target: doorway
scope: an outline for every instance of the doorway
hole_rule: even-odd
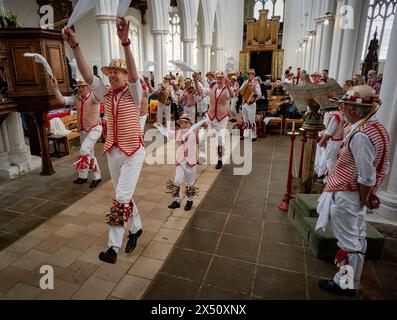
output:
[[[254,52],[251,52],[251,60],[250,67],[254,69],[255,69],[256,75],[261,77],[262,80],[265,81],[267,75],[271,75],[272,73],[272,51],[258,51]]]

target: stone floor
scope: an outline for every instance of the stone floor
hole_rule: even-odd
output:
[[[56,176],[44,177],[32,174],[2,186],[0,219],[3,245],[0,254],[0,299],[340,299],[317,288],[317,280],[334,274],[335,268],[332,263],[315,258],[299,236],[285,214],[276,209],[284,192],[288,163],[289,138],[269,135],[254,144],[253,156],[254,168],[249,176],[233,176],[231,165],[218,172],[211,166],[199,166],[197,184],[201,193],[194,203],[194,211],[187,213],[181,209],[171,210],[166,207],[172,199],[164,192],[164,182],[174,176],[175,167],[171,165],[144,165],[134,198],[143,219],[144,232],[135,251],[130,256],[120,252],[117,265],[103,264],[96,256],[107,244],[107,227],[104,223],[104,216],[113,197],[113,186],[109,180],[90,193],[88,185],[76,186],[70,183],[75,174],[69,168],[74,159],[68,158],[55,164]],[[383,257],[380,261],[366,261],[359,298],[366,299],[395,299],[397,295],[397,241],[389,230]],[[55,275],[55,290],[41,290],[39,286],[40,267],[45,264],[53,265]],[[100,159],[105,179],[109,179],[104,159]]]

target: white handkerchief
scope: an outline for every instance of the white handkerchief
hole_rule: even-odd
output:
[[[330,214],[331,205],[333,193],[331,192],[323,192],[319,199],[319,202],[317,208],[317,212],[319,215],[315,229],[317,230],[321,228],[325,231],[327,225],[328,225]]]
[[[24,56],[27,57],[32,57],[36,63],[39,63],[43,65],[43,66],[50,76],[53,76],[53,72],[49,64],[45,58],[41,55],[36,53],[24,53]]]
[[[117,11],[117,17],[123,17],[127,11],[131,2],[131,0],[119,0],[119,3]]]
[[[96,0],[79,0],[76,5],[71,15],[65,28],[69,28],[85,14],[89,11],[94,8],[96,4]]]

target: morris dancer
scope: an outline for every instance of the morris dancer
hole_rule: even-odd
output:
[[[231,100],[231,113],[232,119],[231,117],[230,122],[234,123],[237,122],[236,115],[237,117],[237,111],[236,107],[238,99],[239,93],[239,89],[240,87],[238,81],[237,83],[237,78],[236,76],[232,76],[230,79],[231,81],[231,85],[234,91],[235,95]]]
[[[129,253],[135,249],[138,237],[142,234],[142,223],[137,209],[132,199],[145,157],[145,152],[140,124],[140,105],[142,94],[142,88],[136,68],[134,57],[130,48],[129,31],[129,24],[122,16],[117,22],[117,33],[123,47],[127,63],[119,59],[113,59],[108,66],[102,67],[102,71],[109,79],[110,89],[99,78],[94,76],[91,69],[81,51],[74,32],[70,29],[64,29],[63,37],[73,50],[79,70],[87,83],[91,85],[92,93],[99,99],[104,99],[108,130],[104,150],[108,157],[109,170],[116,192],[112,207],[106,217],[106,223],[110,225],[108,247],[108,251],[99,253],[99,259],[108,263],[116,263],[118,253],[122,245],[126,225],[129,231],[128,241],[124,252]]]
[[[148,114],[148,103],[150,95],[154,92],[154,89],[151,87],[149,77],[147,76],[143,76],[143,78],[141,81],[143,93],[140,108],[140,127],[141,125],[142,134],[144,134],[145,125],[147,120]]]
[[[100,101],[92,93],[88,84],[83,80],[77,81],[77,86],[78,96],[63,96],[59,90],[57,81],[55,77],[51,77],[51,82],[56,98],[59,103],[70,106],[75,106],[77,109],[77,128],[80,133],[80,142],[81,146],[80,151],[80,159],[72,165],[73,167],[78,170],[79,174],[78,178],[72,182],[76,184],[83,184],[87,182],[89,172],[93,173],[94,179],[89,188],[95,188],[101,181],[101,174],[97,160],[95,156],[95,145],[102,134],[102,128],[100,114]]]
[[[359,286],[367,245],[365,216],[368,209],[378,208],[379,200],[375,195],[389,169],[388,155],[389,151],[389,139],[387,131],[374,115],[379,101],[375,95],[375,91],[365,85],[353,88],[357,91],[352,99],[346,96],[342,98],[343,112],[348,121],[352,123],[351,131],[346,137],[334,170],[330,174],[324,191],[320,198],[317,210],[319,214],[316,229],[325,228],[331,218],[332,230],[338,241],[337,245],[341,249],[336,253],[335,262],[340,269],[335,275],[333,279],[319,281],[319,285],[322,289],[343,295],[355,295]]]
[[[180,129],[173,131],[164,127],[158,123],[153,124],[159,131],[170,140],[175,138],[176,142],[176,172],[174,182],[170,181],[167,182],[167,188],[175,200],[167,208],[173,209],[180,208],[181,196],[180,192],[182,185],[186,182],[185,194],[188,199],[184,209],[186,211],[190,211],[193,205],[193,199],[197,192],[198,188],[194,187],[194,184],[196,180],[197,150],[197,132],[189,130],[193,124],[189,116],[186,113],[182,114],[177,122],[180,126]]]
[[[195,82],[195,86],[199,95],[206,95],[210,96],[210,104],[208,114],[210,129],[214,129],[218,138],[218,144],[217,148],[218,154],[218,162],[215,169],[221,169],[223,166],[223,157],[225,142],[226,127],[227,127],[230,110],[230,99],[234,97],[233,89],[229,85],[229,81],[222,72],[216,73],[216,85],[212,86],[212,88],[201,88],[198,82],[198,77],[196,73],[193,74],[193,78]]]
[[[169,102],[170,97],[173,101],[174,99],[174,94],[172,86],[170,83],[171,79],[167,74],[163,79],[163,81],[160,85],[157,91],[155,92],[158,97],[157,116],[157,122],[162,123],[163,123],[163,116],[165,113],[166,121],[166,126],[169,127],[171,122],[171,106]]]
[[[191,121],[194,125],[195,122],[196,112],[195,93],[195,89],[192,85],[192,81],[190,78],[186,78],[184,84],[185,82],[185,88],[183,92],[183,101],[184,111],[191,120]]]

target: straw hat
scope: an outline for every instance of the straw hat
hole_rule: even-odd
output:
[[[77,80],[77,87],[82,86],[89,86],[84,79],[79,79],[81,80]]]
[[[211,71],[210,71],[206,73],[206,77],[215,77],[215,73]]]
[[[118,70],[123,71],[126,73],[128,73],[127,67],[124,59],[112,59],[108,66],[105,66],[101,68],[102,72],[107,76],[109,76],[109,73],[111,69],[115,69]]]
[[[248,75],[251,74],[256,75],[255,70],[253,69],[248,69],[247,73]]]
[[[190,123],[191,124],[193,124],[192,121],[189,116],[185,113],[184,113],[179,117],[179,121],[178,119],[177,124],[181,123],[179,122],[182,121],[186,121]]]
[[[364,107],[372,106],[379,103],[379,99],[377,95],[376,94],[376,90],[366,85],[358,85],[360,86],[356,86],[349,89],[346,94],[342,96],[338,102],[341,102],[345,104],[350,104],[358,106],[366,106]]]
[[[230,80],[235,81],[237,81],[237,77],[236,76],[232,76],[230,79]]]
[[[216,78],[225,78],[225,74],[221,71],[220,71],[216,73]]]
[[[163,80],[166,80],[171,81],[171,77],[168,75],[167,75],[163,77]]]

